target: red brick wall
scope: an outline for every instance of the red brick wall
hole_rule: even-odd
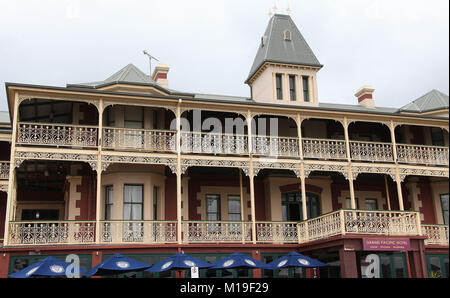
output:
[[[75,188],[77,192],[81,193],[81,199],[76,202],[76,207],[80,209],[80,215],[75,217],[76,220],[96,220],[96,176],[91,175],[87,175],[82,177],[82,183]]]
[[[165,219],[168,220],[176,220],[177,218],[177,186],[176,188],[177,182],[176,175],[172,174],[169,170],[166,171],[165,190]]]
[[[435,224],[436,220],[434,212],[434,206],[433,202],[431,186],[429,182],[429,179],[425,177],[421,177],[418,182],[417,185],[418,189],[419,187],[420,193],[418,194],[418,198],[422,203],[422,207],[418,209],[424,216],[424,220],[421,222],[429,224]]]

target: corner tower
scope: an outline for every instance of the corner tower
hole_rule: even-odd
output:
[[[318,106],[317,73],[322,67],[320,63],[298,29],[289,15],[275,14],[270,20],[261,42],[246,82],[251,88],[252,99],[257,102],[296,105]]]

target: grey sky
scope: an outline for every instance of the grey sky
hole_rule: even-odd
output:
[[[144,48],[171,68],[169,75],[169,87],[180,91],[242,96],[250,96],[249,87],[243,83],[248,75],[262,35],[269,20],[268,12],[276,3],[279,13],[284,13],[289,4],[292,11],[291,16],[324,68],[318,74],[319,102],[356,104],[355,91],[364,84],[372,85],[375,89],[376,106],[400,107],[434,89],[449,94],[449,0],[313,0],[153,0],[149,1],[135,0],[122,1],[104,0],[0,0],[0,106],[0,110],[7,110],[4,82],[10,82],[62,86],[67,84],[103,80],[131,62],[148,74],[148,59],[141,53]]]

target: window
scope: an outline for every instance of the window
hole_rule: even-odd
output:
[[[277,98],[278,100],[282,100],[283,99],[282,88],[282,75],[280,74],[276,74],[276,88]]]
[[[345,207],[347,209],[352,209],[351,204],[351,198],[346,198]],[[356,209],[359,209],[359,199],[357,198],[355,198]]]
[[[105,220],[111,220],[113,215],[113,186],[106,186],[105,189]]]
[[[301,198],[301,192],[291,192],[289,193],[282,193],[282,213],[283,221],[300,221],[304,219],[303,214]],[[316,217],[320,215],[320,196],[310,193],[306,193],[306,203],[308,219]]]
[[[143,216],[143,185],[125,185],[124,187],[123,220],[142,220]]]
[[[365,199],[365,210],[378,210],[378,206],[377,201],[376,199]]]
[[[290,100],[292,101],[296,101],[296,85],[295,81],[296,77],[294,75],[290,75],[289,77],[290,95]]]
[[[285,41],[291,41],[291,32],[289,30],[285,30],[283,33],[283,37]]]
[[[303,90],[304,100],[305,102],[309,102],[310,101],[309,90],[309,77],[305,76],[302,77],[303,85]]]
[[[448,254],[427,254],[426,256],[426,260],[428,272],[428,276],[434,278],[448,278],[449,270],[449,259]]]
[[[207,220],[212,221],[217,221],[221,220],[220,211],[220,196],[218,195],[207,195],[206,198],[206,212]]]
[[[132,106],[125,106],[125,109],[124,124],[126,128],[142,128],[144,127],[143,122],[144,115],[142,107]]]
[[[241,201],[239,196],[229,196],[228,199],[228,220],[233,221],[241,221]]]
[[[432,144],[435,146],[445,146],[444,141],[444,135],[442,129],[437,127],[433,127],[435,128],[431,128],[431,132]]]
[[[106,112],[106,125],[109,127],[113,127],[115,124],[115,118],[114,107],[112,106],[108,106]]]
[[[439,197],[441,197],[441,206],[443,214],[443,220],[445,225],[449,225],[449,194],[443,194]]]
[[[155,110],[153,112],[153,129],[158,129],[158,112],[159,111]]]

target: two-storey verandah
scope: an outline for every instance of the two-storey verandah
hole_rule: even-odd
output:
[[[336,235],[356,234],[418,236],[423,235],[419,215],[414,212],[396,212],[405,210],[402,188],[402,183],[407,175],[448,177],[448,170],[441,166],[448,166],[448,148],[433,146],[409,146],[413,155],[421,158],[402,160],[396,151],[404,145],[396,144],[395,127],[399,125],[415,125],[419,123],[431,127],[444,127],[447,131],[444,135],[448,145],[448,122],[437,119],[386,115],[372,115],[344,114],[331,111],[317,111],[313,109],[280,109],[274,106],[262,106],[213,102],[202,102],[186,99],[155,97],[150,101],[144,96],[104,93],[86,93],[70,90],[46,90],[42,95],[39,87],[32,95],[15,95],[16,102],[33,98],[51,99],[55,101],[86,101],[98,109],[98,123],[86,127],[76,123],[72,129],[72,124],[22,123],[15,111],[12,149],[13,165],[10,180],[10,198],[14,199],[14,184],[17,168],[29,160],[74,161],[90,165],[95,192],[95,217],[88,218],[92,236],[77,244],[111,244],[112,238],[104,238],[104,234],[110,234],[114,226],[124,229],[124,217],[118,223],[105,220],[104,216],[106,176],[116,167],[116,177],[127,175],[125,168],[141,166],[166,178],[164,200],[167,204],[169,192],[172,208],[168,208],[158,217],[149,217],[149,223],[128,222],[137,232],[150,231],[145,238],[145,244],[170,243],[177,245],[187,245],[191,243],[244,243],[248,249],[250,243],[259,247],[265,243],[276,245],[283,243],[299,244]],[[302,222],[275,221],[273,215],[266,211],[274,205],[272,195],[264,195],[264,202],[257,194],[260,172],[287,170],[293,173],[285,185],[298,184],[301,209],[303,214],[308,214],[308,193],[310,173],[337,172],[346,178],[345,182],[348,186],[348,200],[337,204],[328,198],[329,209],[322,209],[320,215],[327,213],[325,217],[314,220],[304,217]],[[221,167],[236,173],[234,181],[243,181],[239,185],[239,197],[243,199],[243,188],[247,185],[248,208],[245,220],[238,223],[234,221],[198,222],[198,216],[192,216],[192,199],[183,202],[184,184],[191,193],[191,184],[200,179],[187,178],[194,167],[199,168]],[[355,229],[351,226],[368,218],[372,221],[374,212],[352,212],[338,209],[347,203],[351,209],[357,209],[358,199],[355,193],[355,180],[359,173],[382,173],[388,176],[388,191],[397,190],[389,199],[392,209],[377,213],[377,218],[391,221],[406,216],[409,229],[397,225],[398,231]],[[243,135],[237,135],[197,133],[198,151],[184,151],[183,136],[189,136],[191,132],[181,132],[181,116],[183,112],[193,110],[223,111],[222,113],[239,113],[248,126]],[[113,135],[106,143],[107,134],[117,128],[105,124],[105,110],[110,104],[129,106],[131,101],[132,105],[171,110],[164,124],[158,127],[163,129],[118,128],[129,140],[125,148],[119,145],[120,134]],[[249,135],[252,119],[258,115],[271,115],[290,119],[291,132],[287,135],[263,136]],[[344,138],[330,139],[326,133],[324,138],[302,138],[302,134],[308,133],[308,118],[326,122],[333,121],[342,125],[339,134]],[[385,139],[386,133],[380,138],[385,142],[352,139],[349,133],[361,122],[373,122],[388,128],[389,139]],[[72,130],[92,141],[93,146],[76,143],[70,138],[60,142],[53,134]],[[48,139],[59,141],[53,144],[38,138],[28,138],[26,144],[20,136],[27,135],[27,131],[39,129],[50,135]],[[143,241],[144,237],[132,237],[127,240],[120,234],[114,239],[114,244],[126,244]],[[159,229],[169,234],[169,238],[157,238],[154,232]],[[87,227],[85,222],[70,222],[67,226]],[[24,228],[26,223],[14,222],[6,227],[18,226]],[[76,244],[72,242],[47,243],[42,245]],[[175,130],[166,124],[175,119]],[[283,219],[281,210],[277,213],[278,219]],[[329,228],[329,221],[336,223],[333,228]],[[17,217],[10,217],[8,221],[17,221]],[[207,219],[206,214],[202,214],[201,220]],[[264,205],[265,212],[258,211]],[[146,225],[150,228],[141,230]],[[51,227],[51,221],[46,226]]]

